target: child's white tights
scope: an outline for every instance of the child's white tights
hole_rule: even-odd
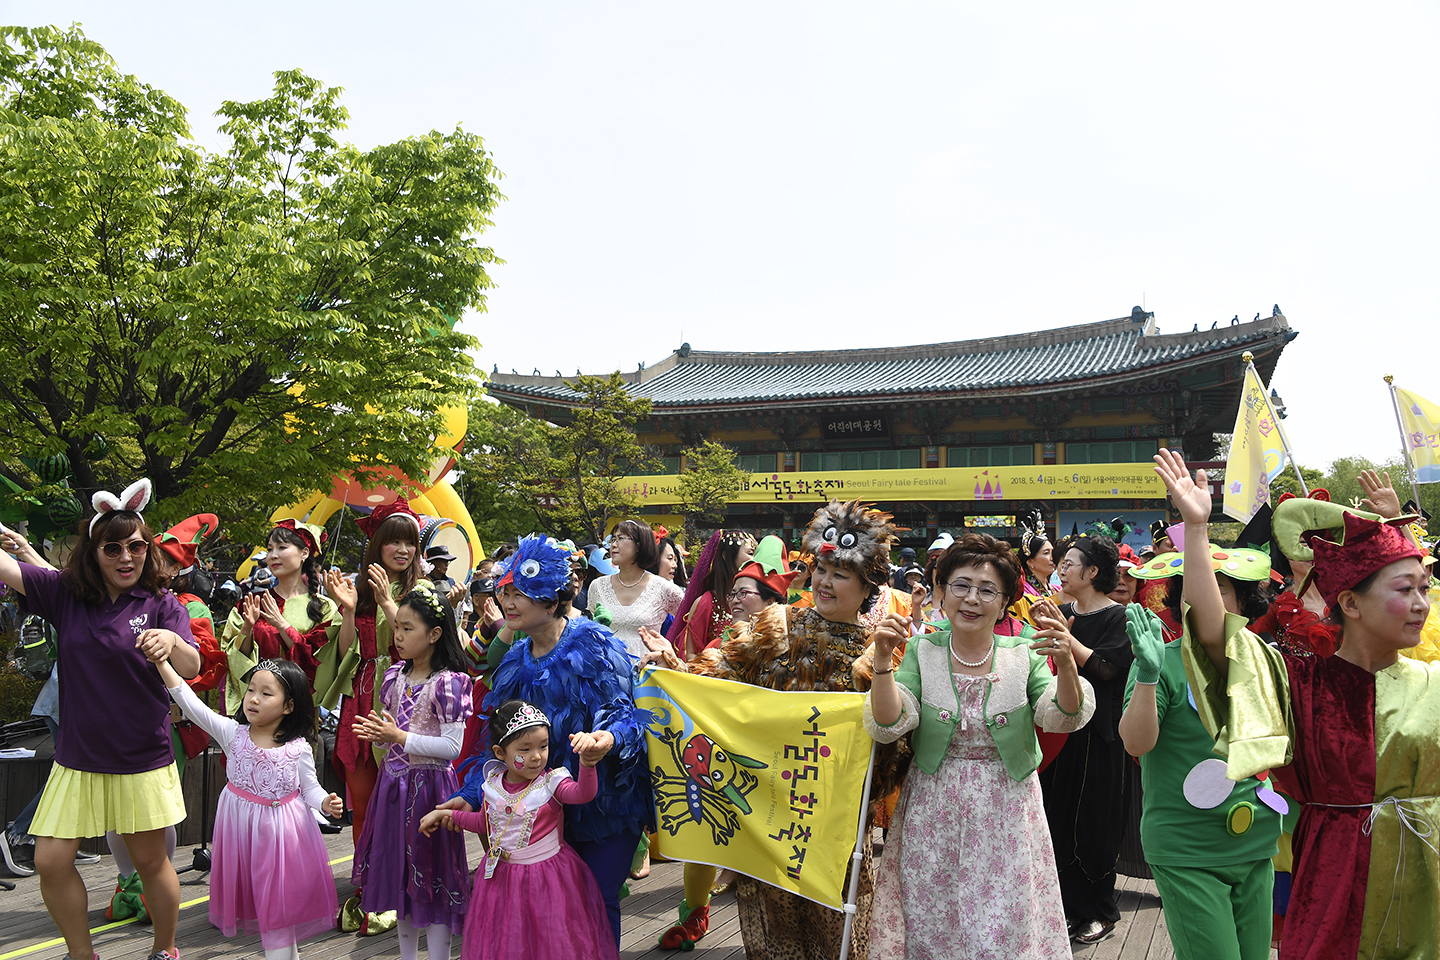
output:
[[[298,960],[299,957],[297,945],[292,945],[285,947],[271,948],[264,951],[265,960]]]
[[[448,926],[442,922],[425,927],[427,950],[429,960],[450,960],[451,933]],[[398,921],[397,930],[401,960],[417,960],[419,939],[421,928],[414,927],[406,919]]]
[[[108,845],[117,868],[118,873],[123,876],[128,876],[136,872],[122,838],[116,831],[109,831],[106,835]],[[165,833],[167,858],[172,860],[176,849],[176,827],[168,826]]]

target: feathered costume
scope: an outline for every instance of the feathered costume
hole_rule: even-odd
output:
[[[519,638],[491,676],[491,690],[482,704],[488,713],[509,699],[522,699],[538,706],[549,719],[552,736],[548,767],[566,766],[574,776],[580,772],[579,759],[567,742],[572,733],[608,731],[614,738],[614,748],[596,767],[598,790],[593,801],[565,806],[565,837],[595,874],[618,940],[618,893],[627,871],[621,868],[613,884],[607,882],[614,857],[622,854],[627,866],[643,830],[654,830],[654,807],[643,737],[649,713],[639,711],[632,698],[632,662],[622,642],[608,629],[586,618],[569,619],[556,646],[538,659],[533,656],[531,637]],[[569,577],[569,554],[559,544],[542,537],[525,537],[497,577],[497,587],[510,583],[535,601],[554,601]],[[458,796],[466,800],[474,810],[482,810],[484,777],[478,769],[468,777]]]
[[[786,608],[773,604],[755,616],[750,625],[737,625],[733,637],[689,662],[689,672],[744,682],[772,689],[850,692],[868,690],[874,673],[869,627],[828,621],[815,609]],[[747,877],[741,877],[737,889],[743,943],[749,960],[838,957],[845,915]],[[834,501],[818,510],[804,537],[804,548],[822,561],[852,569],[873,585],[884,584],[889,572],[888,553],[895,532],[888,515],[855,502],[844,504]],[[869,844],[865,844],[849,957],[864,960],[867,952],[875,873]],[[908,742],[882,745],[876,759],[871,797],[883,797],[896,787],[909,760]],[[896,649],[896,663],[904,650]]]

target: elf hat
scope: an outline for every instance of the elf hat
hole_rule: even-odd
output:
[[[188,518],[154,538],[156,545],[180,565],[179,574],[191,573],[195,565],[198,547],[205,538],[219,529],[219,520],[214,514],[200,514]]]
[[[1353,588],[1372,574],[1398,560],[1423,557],[1422,551],[1404,535],[1403,530],[1416,517],[1407,516],[1386,520],[1372,513],[1350,509],[1328,502],[1297,498],[1283,501],[1275,510],[1274,529],[1280,546],[1292,560],[1310,560],[1314,565],[1310,573],[1296,589],[1296,596],[1302,596],[1312,582],[1330,607],[1336,607],[1340,593]]]
[[[275,523],[275,529],[284,529],[296,534],[305,544],[310,551],[312,555],[319,556],[320,548],[328,538],[326,533],[321,527],[311,524],[300,522],[292,518],[286,518]]]
[[[787,571],[785,567],[786,553],[783,541],[777,536],[771,535],[763,538],[757,547],[752,561],[738,571],[734,579],[750,578],[765,584],[782,597],[786,597],[790,584],[799,573]]]

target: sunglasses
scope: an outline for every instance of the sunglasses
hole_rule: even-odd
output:
[[[149,542],[141,537],[125,543],[115,542],[107,542],[100,547],[101,551],[108,559],[119,559],[124,553],[136,558],[145,556],[148,550]]]

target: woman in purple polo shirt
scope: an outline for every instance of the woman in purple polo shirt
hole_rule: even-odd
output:
[[[93,957],[87,914],[87,890],[73,863],[82,838],[119,832],[143,881],[148,909],[154,924],[153,959],[179,957],[174,945],[179,905],[179,881],[165,851],[165,828],[184,820],[185,811],[171,746],[168,695],[151,660],[168,658],[178,673],[189,678],[198,674],[200,659],[184,606],[160,585],[158,569],[150,548],[154,538],[139,512],[149,501],[150,481],[142,479],[118,496],[101,491],[92,500],[97,512],[62,573],[24,564],[0,550],[0,580],[21,595],[21,606],[56,626],[60,706],[55,761],[31,827],[42,896],[73,958]]]

